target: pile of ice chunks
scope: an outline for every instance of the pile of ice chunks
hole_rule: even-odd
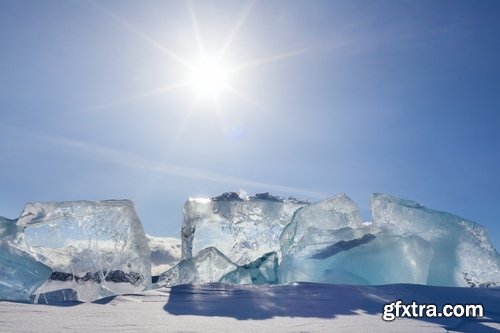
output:
[[[367,224],[362,220],[357,204],[343,193],[312,204],[263,194],[244,198],[235,193],[226,193],[218,197],[210,199],[190,199],[185,203],[182,231],[183,261],[164,275],[169,281],[163,285],[172,285],[199,281],[214,282],[248,283],[248,268],[251,261],[258,262],[266,253],[276,252],[276,259],[268,266],[270,272],[277,272],[277,278],[272,274],[254,278],[251,283],[289,283],[299,281],[308,282],[375,285],[398,283],[409,283],[444,286],[500,286],[500,256],[488,239],[485,228],[473,222],[448,213],[428,209],[415,202],[400,199],[389,195],[375,194],[371,195],[372,222]],[[190,268],[195,261],[198,267],[203,267],[201,254],[206,248],[218,249],[218,256],[223,256],[226,269],[209,278],[207,272],[202,269],[194,270]]]
[[[492,287],[500,285],[500,256],[489,240],[484,227],[455,215],[426,208],[417,203],[383,194],[372,194],[371,199],[372,221],[368,223],[362,220],[357,204],[343,193],[312,204],[292,198],[286,199],[265,193],[248,196],[226,193],[212,199],[188,199],[184,207],[184,218],[182,226],[182,261],[160,275],[155,283],[151,283],[150,251],[145,233],[131,201],[125,200],[59,202],[55,203],[28,203],[18,220],[0,218],[0,300],[40,301],[41,296],[45,299],[92,301],[111,295],[190,283],[272,284],[302,282],[378,285],[400,283],[467,287]]]

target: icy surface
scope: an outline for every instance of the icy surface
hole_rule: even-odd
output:
[[[239,267],[223,276],[219,281],[220,283],[243,284],[252,284],[256,285],[269,284],[276,284],[279,282],[278,277],[278,256],[276,252],[271,252],[265,254],[260,258],[248,264]]]
[[[39,287],[45,282],[52,272],[50,268],[26,253],[13,247],[4,241],[0,241],[0,300],[29,301],[31,296],[35,291]]]
[[[216,247],[232,261],[239,265],[246,264],[260,257],[265,253],[274,251],[279,252],[279,238],[283,228],[289,223],[294,211],[307,204],[291,198],[287,200],[267,194],[258,194],[252,197],[241,198],[237,193],[225,193],[219,197],[208,199],[189,199],[184,206],[184,219],[182,229],[182,255],[184,259],[190,258],[201,250],[208,247]]]
[[[415,202],[401,199],[386,194],[373,194],[371,198],[373,221],[374,225],[400,239],[411,237],[420,244],[419,248],[427,248],[429,252],[429,262],[427,267],[417,262],[419,269],[423,270],[427,269],[424,284],[447,286],[489,286],[500,285],[500,256],[488,239],[485,228],[473,222],[452,214],[428,209]],[[415,253],[410,256],[416,257]]]
[[[321,247],[326,244],[331,244],[336,240],[344,240],[348,231],[364,227],[357,205],[343,193],[333,197],[304,207],[298,210],[280,236],[282,255],[293,255],[298,252],[306,251],[311,253],[316,249]]]
[[[186,284],[220,283],[243,284],[274,284],[278,283],[278,257],[276,252],[267,253],[261,257],[250,263],[240,266],[233,262],[217,249],[212,246],[201,251],[194,257],[182,260],[174,267],[160,275],[158,281],[152,285],[151,289]]]
[[[426,283],[427,272],[432,252],[425,242],[415,236],[396,237],[384,232],[375,235],[369,234],[350,241],[339,241],[312,255],[302,252],[291,258],[283,261],[280,271],[281,282],[302,281],[347,284],[378,285],[394,283],[417,283],[422,284]]]
[[[18,221],[19,228],[24,228],[24,240],[22,244],[26,251],[55,271],[72,277],[63,281],[51,279],[40,288],[38,292],[45,293],[60,289],[74,289],[78,295],[78,300],[90,301],[118,293],[141,291],[151,282],[150,250],[143,228],[135,212],[132,202],[127,200],[83,201],[52,203],[28,203]],[[122,275],[122,279],[115,278]]]
[[[282,261],[279,268],[280,282],[285,283],[299,281],[333,283],[370,283],[365,278],[349,271],[342,271],[335,266],[338,258],[344,256],[346,251],[371,242],[376,238],[376,231],[364,225],[360,215],[358,206],[348,197],[344,193],[335,196],[304,207],[298,210],[284,230],[280,238]],[[364,270],[363,264],[359,269]],[[367,271],[367,275],[372,274]]]
[[[238,268],[239,267],[216,248],[212,247],[201,250],[195,257],[182,260],[174,267],[160,275],[158,281],[152,286],[154,288],[192,283],[198,284],[203,283],[218,282],[226,274]]]
[[[16,240],[20,232],[19,228],[17,224],[17,220],[14,220],[10,219],[0,216],[0,240],[8,241],[10,242]]]
[[[445,286],[455,286],[488,287],[500,285],[500,257],[487,238],[485,229],[477,224],[454,215],[425,208],[417,203],[382,194],[375,194],[371,197],[373,222],[370,226],[361,222],[356,204],[343,194],[299,209],[281,236],[282,261],[279,268],[280,283],[299,281],[351,284],[366,284],[373,285],[397,283],[412,283]]]

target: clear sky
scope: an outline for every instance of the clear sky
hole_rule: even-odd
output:
[[[280,1],[35,1],[1,0],[0,11],[0,216],[18,217],[26,201],[132,198],[148,234],[179,237],[183,203],[187,197],[214,196],[226,191],[269,192],[279,195],[291,195],[314,201],[343,191],[360,204],[364,217],[369,220],[369,194],[377,191],[417,201],[431,208],[452,212],[487,226],[496,248],[500,247],[500,1]]]

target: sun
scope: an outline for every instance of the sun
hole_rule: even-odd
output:
[[[211,58],[203,58],[194,65],[191,71],[190,77],[190,81],[198,97],[218,97],[229,88],[230,71],[221,61]]]
[[[189,88],[193,91],[194,97],[185,117],[187,122],[194,110],[201,105],[206,109],[207,102],[214,105],[223,124],[222,100],[223,95],[235,96],[246,102],[261,107],[253,98],[249,97],[237,87],[237,82],[245,81],[242,76],[246,70],[299,55],[311,51],[312,47],[305,47],[261,58],[255,58],[245,62],[231,57],[229,51],[239,32],[253,8],[255,0],[249,1],[239,16],[235,21],[235,25],[230,29],[226,38],[221,40],[218,48],[206,48],[206,44],[214,45],[202,37],[195,9],[191,1],[186,1],[194,34],[193,39],[193,45],[198,47],[198,51],[189,58],[179,53],[173,48],[168,47],[146,34],[121,17],[97,2],[91,1],[92,5],[103,12],[147,43],[159,50],[172,61],[176,62],[183,74],[181,80],[114,101],[94,107],[93,109],[100,109],[119,104],[124,103],[158,94],[170,93],[180,88]],[[208,49],[214,54],[207,53]]]

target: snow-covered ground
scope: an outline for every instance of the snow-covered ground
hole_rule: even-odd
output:
[[[292,332],[484,332],[498,332],[500,328],[500,288],[453,288],[403,284],[379,286],[357,286],[300,283],[291,285],[243,286],[218,284],[198,285],[185,285],[145,292],[141,294],[116,296],[93,303],[62,303],[50,305],[0,302],[0,332],[108,332],[112,331],[121,332]],[[446,303],[457,304],[478,303],[484,305],[485,317],[478,319],[441,318],[397,319],[389,323],[382,320],[383,304],[401,299],[405,303],[416,301],[421,304],[435,303],[440,307]]]

